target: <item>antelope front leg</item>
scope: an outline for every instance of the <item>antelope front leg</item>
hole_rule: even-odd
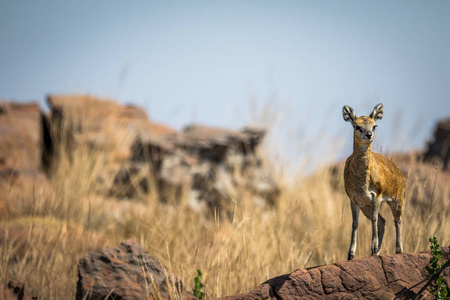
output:
[[[401,228],[401,217],[399,217],[394,220],[396,231],[396,253],[402,253],[403,251],[402,239]]]
[[[401,206],[399,210],[399,203],[397,202],[389,202],[390,208],[391,206],[392,213],[394,217],[394,222],[396,230],[396,253],[402,253],[403,251],[402,239],[401,226],[401,215],[402,213]]]
[[[372,225],[372,240],[371,251],[371,255],[378,255],[379,253],[378,232],[378,214],[381,202],[379,198],[378,198],[374,195],[372,198],[372,213],[371,217]]]
[[[348,260],[352,260],[354,257],[356,251],[357,243],[357,232],[359,216],[360,208],[352,201],[351,201],[352,221],[352,230],[350,248],[348,254]]]

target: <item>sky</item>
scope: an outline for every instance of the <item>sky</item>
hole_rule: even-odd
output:
[[[437,120],[450,116],[450,1],[206,1],[88,1],[0,0],[0,99],[19,101],[38,101],[44,109],[46,95],[58,93],[90,94],[144,107],[150,118],[178,129],[192,123],[236,129],[249,125],[263,126],[269,130],[266,148],[288,163],[308,156],[315,163],[348,156],[352,150],[352,127],[342,119],[342,105],[352,105],[357,115],[368,115],[377,103],[384,103],[384,117],[379,123],[373,148],[382,151],[404,151],[424,147],[431,138]]]

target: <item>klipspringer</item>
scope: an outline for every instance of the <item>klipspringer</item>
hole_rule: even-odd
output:
[[[366,217],[372,222],[372,232],[371,255],[378,255],[380,251],[385,228],[385,220],[379,213],[379,209],[382,202],[387,202],[392,210],[396,232],[396,253],[401,253],[403,250],[401,228],[401,217],[405,199],[406,189],[406,181],[404,176],[396,164],[391,160],[378,153],[372,152],[371,147],[374,137],[374,133],[376,126],[375,121],[382,119],[383,113],[383,106],[381,103],[375,106],[369,117],[365,116],[357,117],[352,108],[347,105],[343,107],[343,116],[344,120],[351,123],[354,131],[353,136],[353,152],[347,159],[345,164],[344,175],[345,189],[351,203],[352,219],[352,230],[350,248],[348,252],[348,260],[354,259],[357,243],[357,234],[359,213],[360,209]]]

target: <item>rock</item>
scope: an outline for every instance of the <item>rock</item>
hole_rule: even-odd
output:
[[[115,174],[109,173],[114,176],[113,184],[110,186],[108,195],[120,198],[133,198],[137,196],[141,192],[145,194],[149,192],[149,179],[151,175],[148,165],[144,163],[128,163],[123,165]],[[108,182],[108,178],[101,180],[104,182]],[[109,176],[103,172],[102,175]]]
[[[424,156],[424,160],[432,162],[437,163],[444,169],[450,169],[450,119],[446,119],[438,122],[436,130],[434,134],[434,141],[428,143],[428,148]]]
[[[87,144],[87,148],[107,156],[110,161],[97,175],[97,192],[109,195],[113,197],[130,199],[138,198],[147,193],[157,191],[162,202],[177,202],[184,191],[188,190],[189,204],[194,208],[206,209],[213,211],[219,209],[225,212],[232,210],[234,197],[238,188],[243,188],[253,194],[256,202],[262,205],[274,204],[279,193],[277,184],[262,167],[261,160],[255,150],[265,135],[264,129],[246,128],[236,131],[197,125],[188,126],[181,133],[166,126],[151,122],[142,110],[129,106],[123,106],[109,100],[79,95],[50,95],[47,99],[52,112],[44,128],[44,136],[49,136],[50,143],[46,143],[46,153],[51,153],[52,145],[66,139],[68,153],[75,153],[77,148]]]
[[[185,128],[174,144],[180,150],[177,154],[183,157],[185,167],[191,160],[190,175],[191,188],[190,203],[195,207],[205,206],[211,211],[219,210],[228,215],[233,209],[234,205],[233,201],[237,201],[236,196],[238,188],[245,189],[253,195],[257,203],[263,205],[273,205],[279,193],[279,188],[275,182],[263,168],[261,161],[256,151],[257,146],[261,141],[265,134],[264,130],[253,128],[246,128],[236,131],[197,125],[192,125]]]
[[[51,175],[55,165],[59,160],[59,150],[66,155],[70,163],[80,163],[76,159],[88,156],[99,163],[89,175],[96,179],[93,192],[112,197],[126,199],[138,199],[151,192],[159,197],[162,202],[177,203],[182,195],[187,195],[191,207],[202,210],[227,213],[234,208],[239,189],[248,191],[253,197],[244,197],[254,201],[261,206],[274,204],[279,193],[278,186],[262,166],[262,161],[255,150],[265,135],[264,129],[244,128],[240,130],[232,130],[196,125],[188,126],[181,132],[149,120],[144,110],[133,106],[125,106],[107,99],[101,99],[87,95],[49,95],[47,99],[50,109],[50,114],[42,114],[37,103],[24,104],[0,103],[0,180],[7,183],[0,185],[0,195],[9,195],[7,199],[0,197],[0,216],[7,218],[11,213],[7,203],[17,196],[11,188],[15,185],[17,191],[31,194],[34,186],[42,187],[47,185],[47,176]]]
[[[259,129],[245,128],[240,131],[234,131],[218,128],[196,125],[192,125],[185,128],[178,144],[186,149],[192,154],[196,154],[203,159],[211,161],[219,162],[226,158],[228,151],[235,151],[240,152],[245,155],[250,154],[254,154],[256,147],[263,138],[265,133],[264,130]]]
[[[48,183],[45,175],[41,172],[42,118],[38,104],[34,102],[26,103],[0,102],[0,218],[6,219],[12,214],[11,209],[16,209],[15,204],[18,197],[32,197],[34,193],[44,188]]]
[[[243,294],[221,298],[226,300],[243,299],[342,299],[392,299],[404,289],[412,286],[428,276],[425,267],[428,263],[431,255],[429,251],[420,253],[389,255],[376,256],[348,261],[340,262],[328,265],[298,270],[290,274],[283,275],[269,280],[250,292]],[[450,259],[450,247],[443,247],[444,261]],[[413,297],[420,289],[422,285],[407,294],[403,295],[408,299]],[[446,269],[443,274],[448,284],[450,280],[450,269]],[[434,299],[429,293],[424,292],[425,299]]]
[[[21,282],[17,281],[10,281],[5,288],[1,287],[0,288],[0,300],[30,300],[34,299],[31,294],[31,292],[26,283]]]
[[[143,128],[149,122],[145,111],[137,107],[131,105],[123,106],[113,101],[106,99],[100,99],[86,95],[50,95],[46,98],[51,111],[48,121],[52,145],[64,141],[68,144],[68,151],[71,152],[75,151],[77,146],[83,143],[89,145],[91,149],[103,150],[108,149],[118,161],[128,159],[129,155],[130,146],[134,138]]]
[[[90,155],[103,155],[107,157],[108,161],[97,175],[97,192],[120,198],[133,198],[149,191],[148,183],[142,179],[150,177],[151,168],[135,162],[145,162],[145,155],[142,144],[136,143],[143,137],[158,144],[163,143],[163,137],[167,134],[174,134],[175,130],[161,124],[157,124],[149,121],[145,111],[132,105],[124,106],[107,99],[101,99],[86,95],[49,95],[47,101],[51,109],[51,113],[48,119],[48,129],[52,146],[61,142],[65,143],[70,160],[74,152],[89,151]],[[48,165],[52,164],[51,160]]]
[[[88,95],[49,95],[47,98],[47,102],[52,112],[52,118],[58,119],[63,122],[67,117],[71,119],[72,125],[87,127],[101,129],[104,125],[104,121],[112,119],[120,122],[128,120],[136,121],[139,120],[147,120],[147,116],[144,110],[132,105],[123,106],[115,102],[108,99],[102,99]],[[75,122],[79,122],[76,124],[72,124]]]
[[[0,102],[0,166],[8,167],[17,170],[23,170],[29,172],[35,171],[39,169],[41,161],[41,114],[38,104],[34,102],[20,104],[9,102]]]
[[[91,252],[87,257],[80,259],[78,266],[78,278],[76,299],[106,299],[107,297],[113,299],[160,299],[193,299],[183,289],[183,284],[179,279],[167,272],[167,268],[148,255],[141,245],[132,240],[125,240],[119,247],[107,249],[102,249],[95,252]]]

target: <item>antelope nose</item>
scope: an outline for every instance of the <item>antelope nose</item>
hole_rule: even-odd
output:
[[[372,137],[373,133],[369,131],[366,133],[367,138],[368,137]]]

